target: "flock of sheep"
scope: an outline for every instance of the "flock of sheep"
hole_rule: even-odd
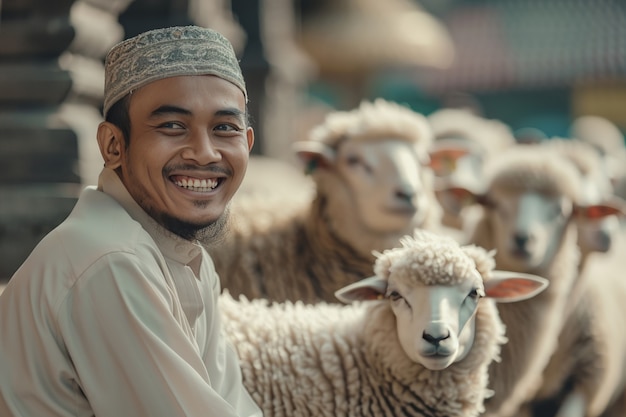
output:
[[[227,334],[241,358],[244,383],[267,416],[511,416],[626,417],[626,334],[615,326],[626,312],[626,280],[621,276],[626,264],[618,255],[626,239],[622,218],[626,210],[620,186],[626,177],[626,150],[620,130],[611,131],[604,120],[589,116],[575,120],[570,138],[552,138],[539,143],[519,143],[505,124],[456,109],[443,109],[426,117],[396,103],[377,98],[349,111],[334,111],[302,141],[293,145],[305,172],[287,174],[294,187],[280,190],[280,176],[255,180],[271,187],[246,187],[233,199],[230,230],[225,240],[206,245],[222,281],[221,309]]]
[[[574,121],[569,138],[552,138],[539,143],[519,143],[505,124],[456,109],[442,109],[426,117],[396,103],[377,98],[349,111],[334,111],[302,141],[293,144],[304,173],[281,166],[274,178],[249,175],[231,204],[229,232],[221,241],[205,243],[221,279],[220,307],[225,332],[240,356],[244,383],[267,417],[318,416],[612,417],[626,416],[626,332],[618,327],[626,312],[626,260],[619,258],[626,246],[624,225],[626,181],[626,150],[621,132],[602,118],[587,116]]]

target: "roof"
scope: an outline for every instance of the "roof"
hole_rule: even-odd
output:
[[[502,0],[491,3],[481,2],[462,3],[440,18],[449,30],[456,52],[455,62],[447,69],[438,71],[426,68],[417,71],[417,81],[426,90],[437,92],[457,90],[474,91],[487,91],[516,88],[532,88],[563,87],[577,81],[593,81],[618,78],[626,80],[626,2],[619,0]]]

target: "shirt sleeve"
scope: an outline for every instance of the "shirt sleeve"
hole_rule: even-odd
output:
[[[139,262],[136,254],[114,253],[106,256],[91,266],[70,291],[59,307],[58,314],[59,329],[78,376],[78,383],[98,417],[140,416],[161,417],[237,416],[236,410],[211,386],[211,380],[194,340],[187,337],[173,313],[174,293],[166,284],[162,272],[157,264]]]

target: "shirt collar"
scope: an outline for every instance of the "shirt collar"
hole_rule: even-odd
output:
[[[104,167],[99,177],[98,189],[113,197],[129,214],[134,220],[141,224],[144,229],[149,233],[165,256],[180,263],[191,266],[195,273],[198,278],[200,269],[202,249],[199,243],[186,240],[172,233],[160,225],[146,212],[137,203],[130,194],[116,173],[112,169]]]

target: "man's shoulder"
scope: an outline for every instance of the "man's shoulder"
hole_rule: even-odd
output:
[[[32,252],[26,262],[31,264],[44,263],[52,266],[56,266],[78,276],[99,259],[105,256],[115,256],[115,254],[134,255],[142,257],[148,262],[147,253],[154,252],[154,257],[158,256],[156,246],[150,236],[140,224],[134,220],[130,216],[115,200],[103,193],[96,190],[92,190],[87,196],[83,194],[70,214],[63,222],[42,239]]]
[[[107,248],[114,248],[131,251],[151,240],[148,234],[142,226],[130,216],[126,210],[114,199],[105,193],[95,190],[91,190],[81,196],[70,216],[51,233],[51,237],[64,241],[68,245],[83,245],[97,251],[107,250]]]

